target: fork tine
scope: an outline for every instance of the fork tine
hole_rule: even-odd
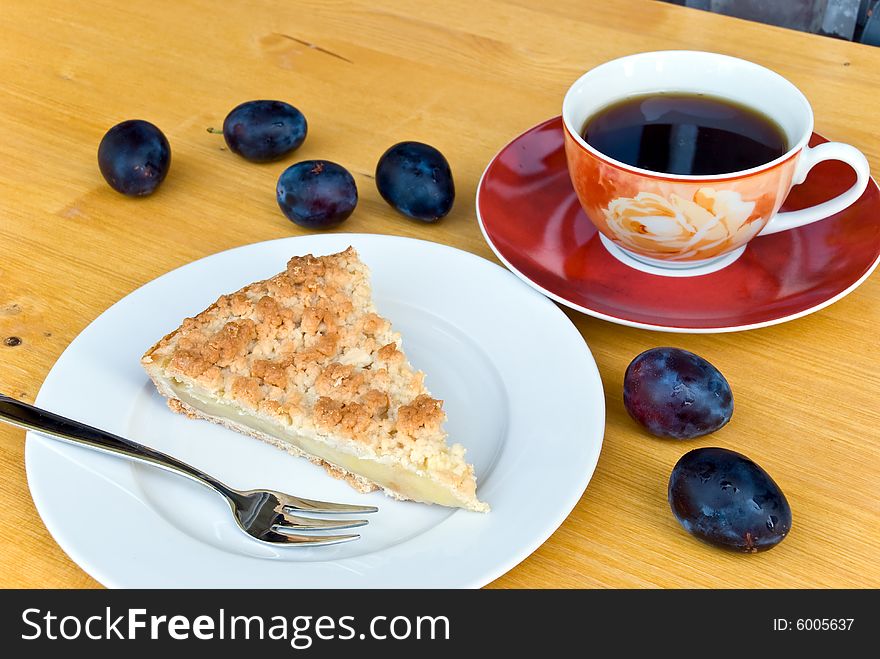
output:
[[[374,506],[364,506],[334,503],[291,496],[287,496],[283,508],[298,512],[322,513],[333,514],[343,514],[347,513],[356,514],[364,514],[377,512],[378,508]]]
[[[284,513],[285,528],[289,530],[336,530],[361,527],[369,523],[367,520],[359,519],[346,519],[328,520],[313,518],[301,517]]]
[[[271,530],[286,544],[299,544],[313,546],[324,546],[343,543],[353,541],[359,539],[360,535],[356,534],[342,535],[300,535],[296,533],[296,529],[278,525],[274,525]]]

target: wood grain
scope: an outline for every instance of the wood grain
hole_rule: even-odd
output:
[[[880,50],[649,1],[536,0],[428,3],[414,1],[290,2],[42,2],[4,4],[4,34],[0,53],[0,390],[31,402],[52,364],[77,333],[115,301],[164,272],[200,257],[234,246],[302,233],[279,214],[272,191],[281,165],[250,165],[226,152],[221,136],[207,134],[237,102],[254,98],[281,98],[295,103],[309,117],[310,136],[295,158],[323,157],[343,163],[356,174],[362,202],[343,230],[408,235],[453,245],[494,260],[477,227],[472,200],[480,173],[495,151],[523,129],[559,112],[563,92],[581,72],[607,59],[638,51],[675,48],[714,50],[754,60],[785,75],[804,91],[814,106],[820,133],[859,146],[880,171],[880,107],[876,102]],[[781,326],[730,335],[666,335],[622,327],[568,312],[597,358],[605,386],[608,416],[604,449],[592,483],[566,523],[533,555],[492,585],[500,587],[880,587],[878,349],[880,278],[874,276],[855,292],[826,310]],[[795,522],[790,538],[771,552],[753,556],[728,555],[698,543],[678,528],[666,505],[665,490],[670,468],[686,449],[717,444],[744,452],[771,472],[790,498]],[[622,376],[627,363],[641,350],[670,343],[705,355],[725,373],[735,390],[737,409],[730,426],[705,439],[683,444],[652,439],[638,430],[622,408]],[[41,522],[28,494],[23,457],[24,432],[1,427],[0,449],[0,587],[90,587],[98,585],[59,550]],[[429,227],[397,217],[380,199],[370,178],[378,157],[390,144],[405,139],[425,140],[441,149],[452,163],[459,195],[454,212],[441,223]],[[127,118],[146,118],[163,128],[174,149],[171,174],[156,195],[139,201],[122,198],[103,183],[95,163],[96,146],[107,127]],[[22,338],[18,347],[2,344],[9,335]]]

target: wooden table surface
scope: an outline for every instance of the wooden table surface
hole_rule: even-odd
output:
[[[71,340],[105,309],[137,287],[182,264],[239,245],[304,233],[281,215],[274,199],[274,183],[284,164],[252,165],[224,150],[221,136],[207,134],[235,104],[258,97],[290,100],[309,117],[310,137],[286,163],[318,156],[343,163],[355,174],[361,194],[359,206],[342,231],[405,235],[453,245],[496,261],[477,228],[473,202],[476,183],[489,158],[514,135],[559,112],[563,93],[580,73],[606,60],[638,51],[682,48],[712,50],[750,59],[780,72],[802,89],[815,108],[817,131],[860,147],[880,172],[879,105],[880,49],[764,26],[652,1],[559,0],[455,1],[191,2],[4,2],[0,70],[0,391],[32,402],[50,368]],[[819,313],[779,326],[730,335],[670,335],[623,327],[568,311],[595,356],[605,385],[608,424],[598,468],[582,500],[558,531],[529,558],[491,585],[501,587],[880,587],[880,401],[878,334],[880,323],[880,275],[875,275],[849,296]],[[755,555],[728,554],[699,543],[681,530],[665,502],[669,470],[685,450],[717,444],[745,453],[767,469],[784,489],[793,508],[794,526],[789,538],[771,552]],[[628,362],[643,349],[671,344],[697,352],[716,364],[732,384],[738,408],[731,423],[713,436],[685,443],[656,440],[637,429],[622,407],[622,377]],[[23,430],[0,428],[0,587],[98,587],[55,543],[33,507],[25,479]],[[381,200],[369,176],[385,147],[405,139],[425,140],[447,154],[459,192],[453,213],[433,227],[399,217]],[[96,166],[96,147],[108,127],[127,118],[145,118],[163,128],[174,150],[171,173],[156,195],[140,200],[125,199],[106,186]]]

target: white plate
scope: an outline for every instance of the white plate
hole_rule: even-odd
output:
[[[379,505],[359,541],[326,548],[272,547],[252,540],[235,527],[224,501],[206,488],[173,474],[28,433],[26,449],[27,476],[35,504],[49,531],[71,558],[105,586],[118,587],[480,587],[521,562],[553,533],[580,499],[597,464],[604,428],[604,395],[596,365],[581,335],[553,303],[524,285],[504,269],[474,255],[434,243],[382,235],[328,234],[289,238],[241,247],[196,261],[148,283],[107,310],[71,343],[49,374],[37,398],[37,405],[170,453],[238,488],[267,487],[317,499]],[[377,307],[403,335],[404,348],[414,365],[427,373],[426,384],[435,396],[445,400],[450,438],[464,445],[477,473],[480,498],[493,506],[489,515],[392,500],[380,494],[363,495],[304,460],[218,426],[171,413],[139,367],[139,357],[155,341],[222,295],[282,270],[291,255],[333,253],[353,245],[370,268]]]

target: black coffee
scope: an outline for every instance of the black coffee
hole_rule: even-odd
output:
[[[725,99],[704,95],[680,93],[636,95],[602,109],[585,122],[582,135],[586,142],[602,153],[618,161],[652,171],[688,175],[710,175],[734,172],[762,165],[784,154],[788,149],[784,133],[775,121],[756,110]]]

